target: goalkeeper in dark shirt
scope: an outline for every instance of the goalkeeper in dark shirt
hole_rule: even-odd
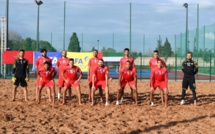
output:
[[[192,60],[192,53],[190,52],[187,53],[187,58],[182,64],[182,70],[184,74],[182,85],[182,92],[181,105],[185,104],[184,103],[184,99],[186,95],[186,90],[188,89],[188,85],[191,90],[193,94],[194,104],[195,106],[196,104],[196,99],[197,101],[196,94],[196,90],[195,92],[196,87],[195,80],[195,75],[198,71],[198,66],[196,62]]]
[[[28,60],[24,58],[24,54],[25,52],[24,50],[20,50],[18,56],[18,57],[15,61],[13,65],[12,77],[13,85],[12,97],[12,101],[15,101],[16,91],[18,86],[21,85],[22,88],[23,86],[25,101],[28,101],[27,96],[28,92],[27,91],[27,83],[29,80],[29,71]]]

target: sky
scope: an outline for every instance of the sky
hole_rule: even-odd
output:
[[[215,0],[131,0],[71,0],[66,0],[66,34],[65,38],[66,49],[73,31],[77,33],[81,47],[83,46],[83,51],[88,51],[93,47],[101,49],[103,47],[112,47],[118,51],[122,51],[124,47],[129,47],[130,43],[129,29],[130,25],[129,3],[132,2],[131,9],[132,10],[131,21],[132,36],[131,37],[132,50],[134,51],[147,53],[155,49],[157,44],[157,40],[160,35],[164,44],[165,38],[167,38],[171,44],[173,49],[175,49],[174,43],[176,43],[176,47],[183,46],[185,38],[182,34],[182,40],[180,44],[180,33],[184,33],[186,21],[185,20],[186,11],[183,5],[186,1],[189,5],[188,11],[189,13],[188,17],[189,36],[190,47],[193,48],[195,35],[195,30],[197,26],[197,2],[200,6],[199,19],[200,34],[199,39],[200,48],[203,42],[203,37],[205,37],[206,47],[211,48],[213,45],[214,40],[215,10]],[[63,40],[64,4],[62,0],[43,0],[44,4],[40,6],[40,39],[49,41],[60,52],[63,48]],[[15,31],[20,34],[24,38],[29,37],[36,39],[37,6],[33,0],[20,0],[20,2],[16,0],[10,0],[9,21],[9,30]],[[0,0],[0,17],[5,15],[5,0]],[[203,26],[206,25],[205,34],[203,32]],[[145,34],[145,45],[143,40]],[[175,34],[176,36],[176,41],[174,39]]]

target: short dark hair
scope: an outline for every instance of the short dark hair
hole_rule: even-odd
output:
[[[25,50],[24,49],[20,49],[19,51],[25,53]]]
[[[69,61],[73,61],[74,63],[74,59],[72,58],[70,58]]]
[[[192,52],[187,52],[187,54],[191,54],[191,57],[193,55]]]
[[[98,50],[96,49],[92,50],[98,52]]]
[[[45,49],[41,49],[40,53],[41,51],[41,53],[46,52],[48,51]]]
[[[159,51],[158,50],[154,50],[154,53],[159,53]]]
[[[98,60],[103,62],[105,61],[101,58]]]
[[[47,61],[46,62],[45,60],[44,65],[46,64],[50,66],[51,66],[51,63]]]
[[[129,60],[127,60],[125,61],[131,63],[131,61]]]
[[[125,48],[124,51],[125,52],[126,51],[130,51],[129,48]]]

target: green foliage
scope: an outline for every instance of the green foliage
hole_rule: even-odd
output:
[[[163,46],[162,44],[162,40],[160,36],[159,37],[157,41],[158,44],[156,49],[159,51],[159,54],[162,58],[163,56],[165,60],[169,59],[167,58],[174,55],[174,52],[172,50],[171,45],[168,40],[168,39],[167,37]],[[178,51],[180,51],[179,49]]]
[[[71,38],[70,39],[69,46],[68,44],[68,49],[66,50],[73,52],[80,52],[81,50],[80,43],[77,36],[75,32],[74,32]]]
[[[93,52],[95,49],[95,47],[93,47],[92,50]]]
[[[107,52],[114,53],[116,52],[116,50],[112,48],[108,48],[104,47],[100,50],[104,53],[109,53]]]

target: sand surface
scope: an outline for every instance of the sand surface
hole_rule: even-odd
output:
[[[155,106],[153,107],[149,106],[149,82],[138,82],[139,98],[139,107],[132,104],[129,93],[130,89],[126,87],[125,101],[119,106],[115,106],[117,81],[112,81],[110,84],[110,106],[106,107],[99,100],[97,95],[96,105],[92,108],[87,101],[88,86],[87,81],[82,81],[81,85],[82,91],[82,96],[83,106],[78,105],[75,89],[73,92],[72,100],[67,100],[67,105],[61,105],[60,103],[56,103],[55,109],[47,101],[45,89],[43,91],[41,104],[37,105],[35,103],[35,81],[31,80],[29,83],[29,102],[24,102],[22,89],[18,88],[17,98],[15,102],[11,102],[11,80],[1,80],[0,81],[0,133],[35,133],[39,134],[42,133],[46,134],[61,133],[78,133],[82,134],[87,133],[91,134],[96,133],[100,134],[104,133],[113,134],[123,134],[127,133],[130,134],[153,133],[172,133],[177,134],[185,133],[194,134],[198,133],[213,134],[215,133],[215,83],[197,83],[198,106],[192,106],[192,95],[190,90],[187,91],[186,102],[184,106],[180,106],[181,82],[169,82],[169,107],[165,108],[161,105],[159,93],[159,90],[156,90],[155,99]]]

